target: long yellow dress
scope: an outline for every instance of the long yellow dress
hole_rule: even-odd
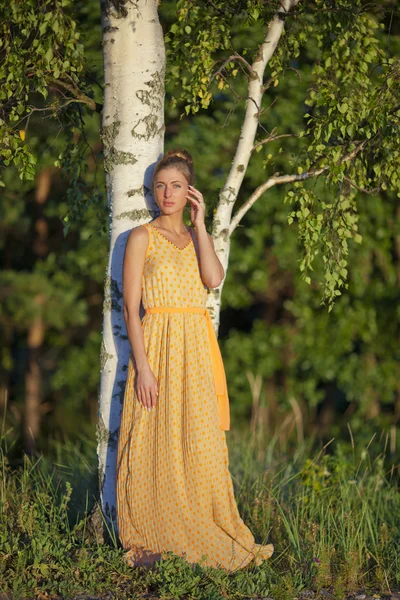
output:
[[[252,534],[239,515],[228,465],[228,453],[223,418],[216,394],[215,366],[210,348],[210,334],[205,313],[207,290],[201,279],[198,260],[198,243],[196,232],[192,229],[192,239],[184,248],[180,248],[167,239],[154,225],[146,223],[149,236],[142,281],[142,304],[147,311],[142,320],[145,346],[150,366],[158,382],[159,393],[155,408],[148,411],[138,402],[134,388],[135,358],[130,354],[118,444],[117,467],[117,528],[127,562],[132,565],[150,565],[162,558],[165,551],[171,551],[188,561],[231,571],[244,567],[253,560],[256,566],[273,554],[273,545],[257,545]],[[200,307],[199,312],[186,312],[185,308]],[[150,311],[156,307],[163,307],[160,312]],[[175,312],[168,312],[168,307],[177,307]]]

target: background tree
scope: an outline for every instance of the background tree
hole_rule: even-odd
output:
[[[221,323],[221,340],[229,378],[234,418],[249,418],[283,441],[293,427],[300,438],[317,419],[328,428],[338,413],[353,414],[360,426],[379,412],[382,425],[396,424],[398,389],[395,373],[397,314],[395,304],[398,267],[396,201],[396,140],[397,63],[394,59],[398,46],[396,14],[347,3],[299,3],[288,13],[283,29],[276,19],[277,4],[214,3],[206,8],[194,3],[177,5],[177,21],[167,36],[167,96],[173,101],[166,106],[167,145],[184,145],[194,153],[199,184],[208,202],[225,190],[215,205],[211,202],[207,222],[219,244],[225,240],[223,255],[226,265],[232,251],[227,273]],[[56,111],[66,137],[60,162],[69,175],[67,230],[85,213],[95,223],[87,208],[101,212],[100,195],[93,194],[79,156],[83,146],[76,145],[83,116],[98,109],[103,100],[82,66],[81,75],[75,82],[75,95],[64,87],[64,102],[71,102]],[[264,105],[256,107],[258,129],[243,127],[253,104],[249,92],[259,48],[280,29],[280,41],[266,67],[268,76],[263,83]],[[324,297],[330,307],[350,271],[350,286],[332,314],[320,307],[320,291],[311,279],[304,282],[311,264],[317,281],[325,280]],[[143,188],[125,226],[135,226],[155,214]],[[121,288],[106,279],[106,306],[117,312],[121,304]],[[69,394],[80,387],[74,383],[74,360],[58,374]],[[16,121],[12,128],[16,144],[31,143],[29,130],[38,111],[34,111],[27,131]],[[363,244],[352,247],[354,264],[345,266],[348,239],[363,234]],[[115,441],[117,430],[106,422],[99,432],[101,444]],[[90,6],[86,15],[80,7],[88,57],[90,53]],[[160,5],[161,22],[167,30],[175,7],[165,2]],[[283,203],[279,186],[285,173],[294,178]],[[215,323],[219,322],[220,293],[209,297]],[[113,159],[113,139],[106,130],[102,133],[106,154]],[[353,186],[373,192],[356,205],[354,192],[363,193]],[[123,371],[116,380],[117,408],[122,394]],[[89,98],[98,96],[93,105],[79,102],[77,88]],[[61,99],[61,88],[46,80],[47,88]],[[35,27],[47,15],[44,2]],[[75,48],[74,59],[83,61],[83,50]],[[47,47],[49,32],[45,28],[42,46]],[[124,135],[120,129],[118,152],[125,152],[120,143]],[[297,271],[302,246],[306,252]],[[268,188],[268,203],[260,194]],[[125,343],[118,328],[118,345]],[[11,8],[19,19],[19,5]],[[3,72],[7,78],[12,60]],[[9,97],[19,97],[16,87]],[[27,92],[35,94],[35,83]],[[390,29],[390,45],[385,37]],[[387,29],[371,26],[379,23]]]
[[[100,203],[102,179],[96,157],[100,150],[94,100],[84,97],[90,107],[84,122],[81,108],[87,79],[96,78],[96,69],[90,70],[94,37],[86,14],[85,51],[86,71],[83,67],[83,46],[74,20],[66,12],[70,3],[28,2],[3,4],[1,8],[0,72],[2,81],[0,94],[1,176],[3,186],[0,190],[2,213],[0,252],[2,264],[0,326],[3,340],[1,356],[1,404],[4,409],[9,395],[9,424],[17,434],[13,451],[16,458],[22,449],[30,453],[51,447],[52,439],[92,434],[92,420],[96,418],[99,373],[98,360],[101,332],[98,311],[101,306],[106,254],[101,236],[106,240],[105,212]],[[70,226],[80,206],[80,224],[71,231]],[[90,14],[100,20],[96,2]],[[84,416],[77,432],[77,414]],[[87,138],[95,138],[91,148]],[[70,186],[65,194],[66,180]]]

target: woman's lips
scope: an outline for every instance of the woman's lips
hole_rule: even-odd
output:
[[[163,203],[165,207],[166,206],[173,206],[174,204],[173,202],[169,202],[167,201]]]

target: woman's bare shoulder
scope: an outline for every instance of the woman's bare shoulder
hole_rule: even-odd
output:
[[[127,243],[127,247],[131,247],[136,249],[143,249],[146,251],[148,245],[149,239],[149,233],[145,225],[139,225],[131,230],[128,237]]]

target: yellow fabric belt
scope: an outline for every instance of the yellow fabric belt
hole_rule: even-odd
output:
[[[164,306],[145,308],[146,313],[165,313],[182,312],[203,313],[206,318],[209,336],[212,364],[214,373],[215,385],[218,403],[220,422],[220,428],[224,430],[229,430],[230,426],[230,414],[228,393],[224,366],[217,338],[215,332],[210,314],[207,308],[203,307],[186,307]]]

